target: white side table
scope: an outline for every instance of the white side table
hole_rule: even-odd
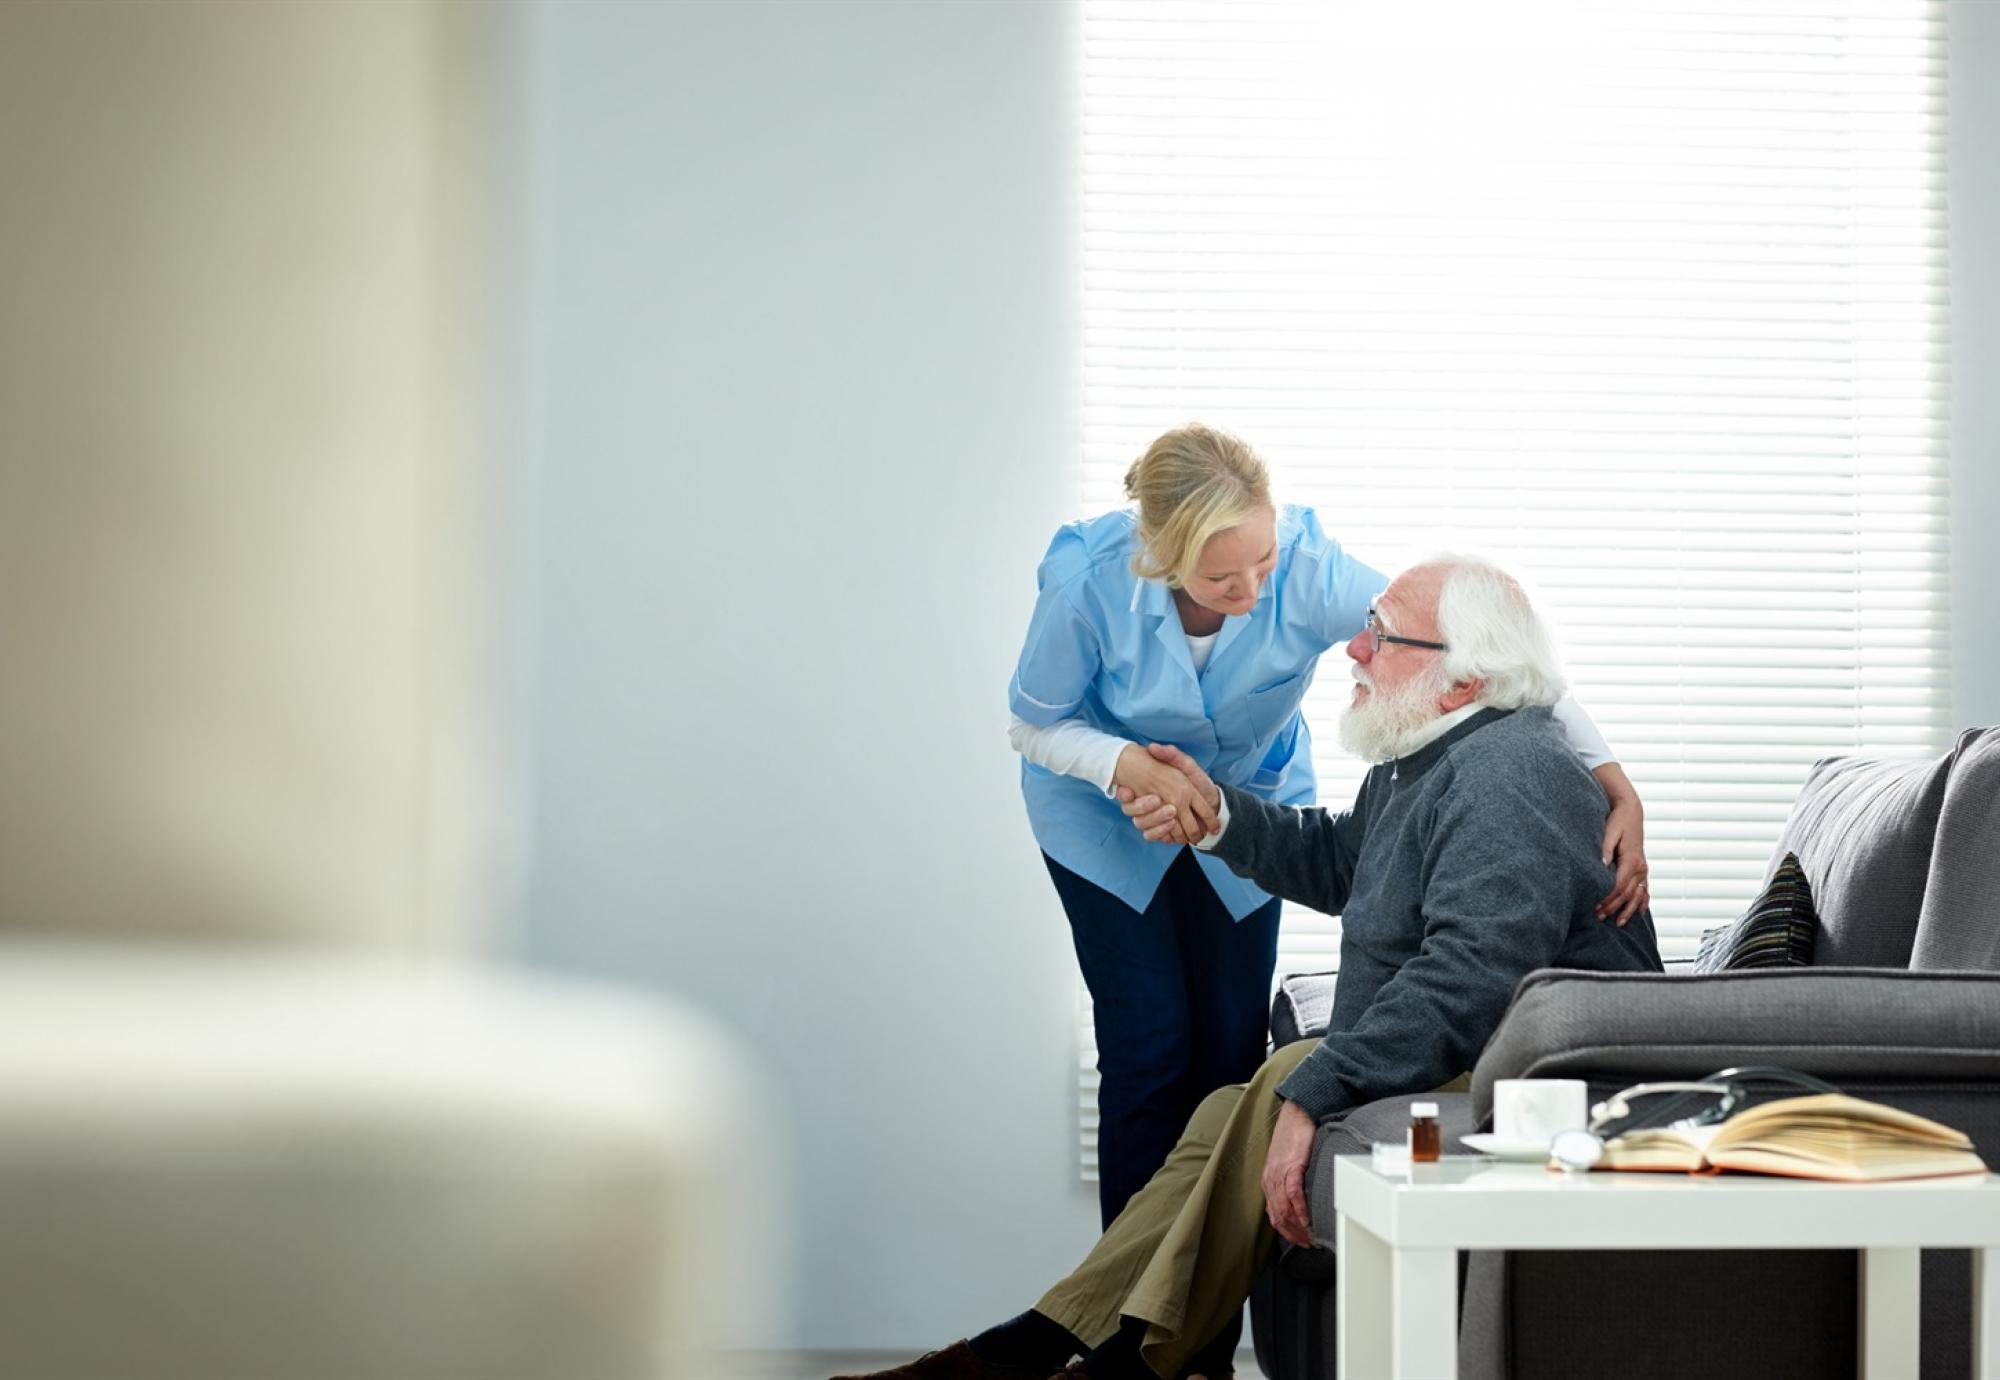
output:
[[[1340,1377],[1455,1377],[1457,1361],[1457,1251],[1491,1249],[1852,1248],[1864,1251],[1859,1325],[1862,1376],[1905,1377],[1918,1373],[1920,1248],[1973,1248],[1973,1360],[1978,1380],[2000,1380],[2000,1175],[1857,1185],[1756,1176],[1608,1173],[1565,1175],[1534,1166],[1457,1158],[1390,1172],[1375,1169],[1367,1156],[1342,1156],[1336,1160],[1337,1364]]]

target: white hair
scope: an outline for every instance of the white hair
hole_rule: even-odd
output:
[[[1567,690],[1552,636],[1518,581],[1492,561],[1475,556],[1441,555],[1424,560],[1421,567],[1442,572],[1437,611],[1439,637],[1447,646],[1436,667],[1444,687],[1475,679],[1481,682],[1477,703],[1501,709],[1553,705]]]

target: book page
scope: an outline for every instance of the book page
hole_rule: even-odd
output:
[[[1746,1110],[1715,1129],[1714,1147],[1770,1141],[1781,1135],[1788,1144],[1795,1138],[1827,1142],[1842,1138],[1885,1141],[1896,1145],[1932,1144],[1970,1150],[1970,1141],[1963,1133],[1916,1114],[1841,1094],[1823,1094],[1775,1100]]]
[[[1602,1167],[1615,1170],[1699,1170],[1705,1167],[1830,1180],[1869,1181],[1985,1171],[1965,1134],[1910,1112],[1840,1094],[1822,1094],[1777,1100],[1754,1107],[1719,1125],[1689,1128],[1648,1128],[1632,1131],[1607,1143]]]

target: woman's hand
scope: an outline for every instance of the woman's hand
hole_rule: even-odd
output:
[[[1193,844],[1220,828],[1218,806],[1185,771],[1172,762],[1185,756],[1164,745],[1154,745],[1154,751],[1134,743],[1121,750],[1114,776],[1117,797],[1128,807],[1135,801],[1151,796],[1159,803],[1147,813],[1158,821],[1153,829],[1137,822],[1149,839],[1182,844]],[[1159,760],[1163,752],[1170,760]]]
[[[1647,860],[1645,856],[1643,831],[1644,811],[1639,796],[1621,767],[1611,762],[1593,771],[1611,802],[1602,844],[1603,862],[1616,865],[1613,889],[1596,905],[1596,916],[1622,926],[1650,901]]]
[[[1175,807],[1164,802],[1156,795],[1135,796],[1128,787],[1115,787],[1115,794],[1124,812],[1147,841],[1177,843],[1195,843],[1200,841],[1183,838]]]

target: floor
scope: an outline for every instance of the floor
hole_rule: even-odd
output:
[[[734,1352],[703,1368],[703,1373],[689,1374],[686,1380],[829,1380],[829,1376],[865,1373],[907,1363],[915,1357],[907,1353],[885,1354],[847,1351],[822,1353]],[[1251,1351],[1245,1348],[1237,1354],[1235,1380],[1264,1380]]]

